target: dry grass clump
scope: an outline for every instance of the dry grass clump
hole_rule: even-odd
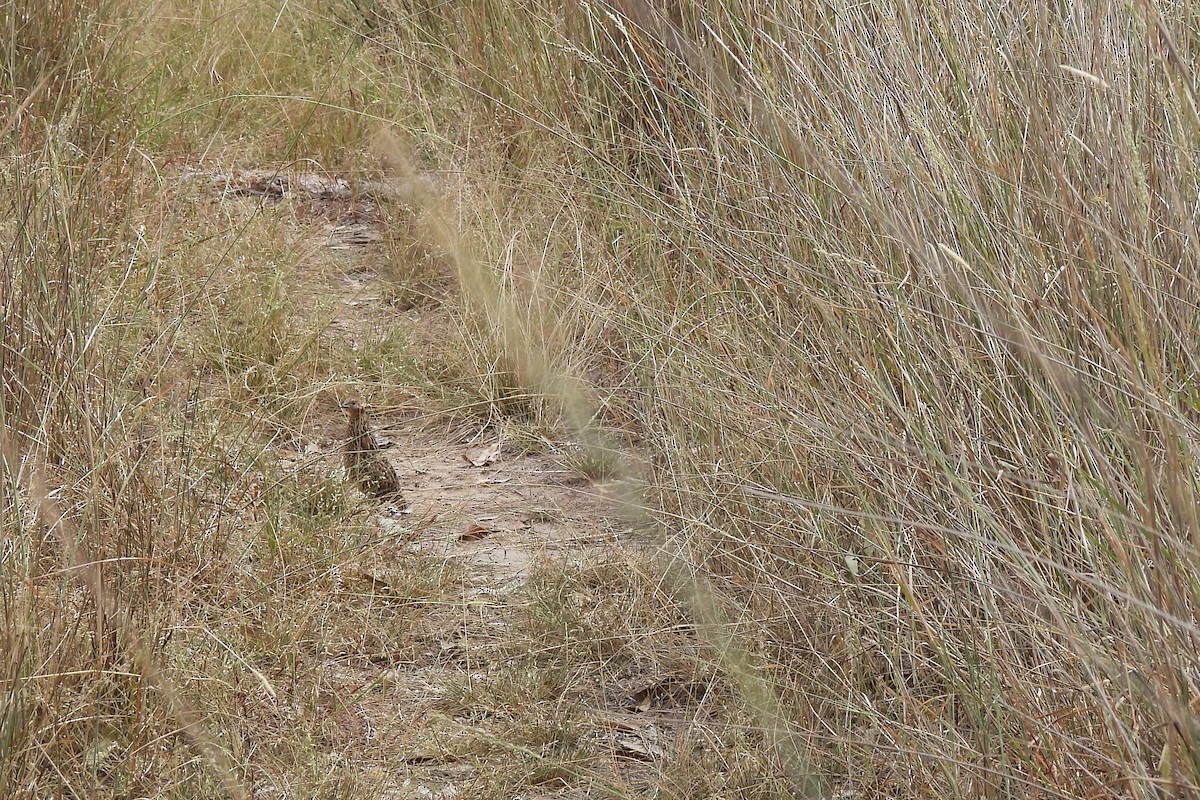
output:
[[[139,142],[160,161],[168,158],[188,162],[262,166],[289,162],[306,163],[315,168],[355,164],[362,151],[362,143],[378,126],[378,119],[402,116],[390,97],[375,93],[377,64],[360,56],[361,48],[346,45],[345,37],[324,16],[284,11],[270,4],[216,1],[203,3],[167,3],[152,9],[134,9],[139,35],[130,45],[136,69],[127,79],[136,89],[128,99],[140,124]]]
[[[512,304],[547,302],[579,338],[545,343],[554,363],[616,378],[637,414],[665,523],[740,609],[736,637],[778,669],[765,674],[829,780],[892,796],[1183,794],[1196,789],[1196,562],[1195,263],[1195,21],[1179,13],[949,7],[936,12],[868,5],[806,10],[796,6],[623,2],[563,11],[553,4],[456,6],[412,15],[398,5],[377,40],[408,60],[395,66],[400,84],[436,86],[426,126],[443,132],[449,116],[483,142],[428,140],[433,163],[478,159],[478,178],[509,189],[532,226],[493,216],[511,257],[483,263],[535,263],[537,285],[514,290]]]
[[[95,9],[64,3],[40,20],[41,9],[10,7],[5,10],[3,93],[14,100],[4,117],[2,290],[4,336],[0,359],[4,388],[0,409],[4,422],[3,557],[0,561],[5,692],[0,757],[0,791],[9,796],[79,793],[102,797],[107,775],[129,793],[147,785],[147,776],[169,763],[161,738],[183,730],[169,700],[146,708],[146,694],[160,688],[148,657],[159,650],[158,625],[144,614],[148,602],[160,601],[165,588],[156,559],[180,541],[158,536],[173,513],[156,502],[179,491],[132,442],[134,389],[108,351],[107,312],[97,288],[108,284],[110,259],[121,252],[130,199],[126,182],[106,153],[112,118],[99,113],[89,87],[112,43],[100,37]]]
[[[331,795],[364,782],[361,763],[323,760],[333,747],[322,733],[345,709],[319,699],[352,696],[328,667],[330,652],[347,659],[404,658],[412,610],[454,576],[415,566],[393,580],[402,591],[362,590],[362,553],[378,543],[363,514],[318,458],[280,458],[297,449],[303,420],[323,383],[339,380],[333,365],[353,362],[316,338],[328,322],[304,248],[286,240],[276,215],[216,220],[209,201],[162,203],[136,157],[141,93],[106,95],[109,79],[129,88],[145,75],[130,65],[129,21],[114,10],[67,3],[52,8],[5,7],[0,92],[9,99],[0,118],[0,281],[4,333],[0,361],[4,472],[0,501],[0,795],[12,797],[244,796],[248,788],[277,786]],[[217,227],[216,239],[195,236]]]

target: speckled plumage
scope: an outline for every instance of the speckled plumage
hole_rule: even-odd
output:
[[[344,464],[350,478],[356,481],[364,493],[377,498],[392,500],[403,505],[405,501],[401,492],[396,471],[383,455],[382,450],[371,429],[369,412],[357,401],[351,400],[342,406],[348,415],[347,435],[344,451]]]

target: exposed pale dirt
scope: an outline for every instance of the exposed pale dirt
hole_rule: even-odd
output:
[[[519,658],[502,659],[506,635],[527,599],[521,592],[526,579],[540,571],[611,564],[618,570],[640,570],[647,556],[633,541],[606,488],[549,454],[523,454],[504,444],[493,429],[463,430],[461,425],[441,424],[414,399],[411,406],[374,409],[374,420],[410,505],[407,510],[384,506],[369,514],[379,542],[341,569],[347,590],[382,599],[397,592],[412,558],[429,560],[458,577],[458,592],[421,616],[405,658],[349,659],[330,657],[319,705],[329,757],[359,762],[361,780],[378,786],[378,797],[470,797],[482,771],[480,750],[511,764],[537,760],[505,744],[502,723],[494,714],[456,714],[445,700],[480,684],[506,681],[505,670],[519,669]],[[399,310],[388,302],[369,255],[384,239],[378,202],[402,202],[414,189],[375,182],[355,187],[343,179],[252,170],[220,175],[190,174],[187,180],[206,181],[223,203],[297,203],[302,238],[337,255],[345,270],[334,290],[340,311],[324,333],[354,347],[402,323],[419,323],[438,309]],[[589,749],[596,756],[579,771],[635,796],[649,790],[668,753],[678,747],[690,720],[677,708],[694,704],[697,687],[649,665],[583,681],[561,701],[587,720]],[[290,451],[278,453],[285,462],[318,462],[336,474],[344,420],[331,399]],[[590,796],[586,781],[551,776],[530,780],[521,797]],[[255,793],[271,796],[270,781],[263,781]]]

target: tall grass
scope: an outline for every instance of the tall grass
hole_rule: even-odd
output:
[[[464,229],[493,231],[477,247],[502,268],[497,291],[551,309],[570,335],[552,340],[556,364],[591,375],[619,425],[636,430],[651,463],[660,519],[736,609],[737,639],[752,650],[828,781],[882,796],[1182,796],[1197,790],[1197,607],[1196,200],[1196,21],[1192,11],[1094,2],[1059,8],[996,5],[651,3],[618,1],[580,6],[547,3],[372,7],[372,45],[396,54],[395,80],[428,102],[428,115],[409,131],[433,163],[475,158],[459,212]]]
[[[154,296],[152,275],[131,223],[139,197],[128,160],[135,134],[119,83],[133,79],[123,55],[129,21],[111,4],[17,2],[0,5],[0,94],[7,98],[0,124],[0,295],[3,299],[3,336],[0,357],[3,464],[0,546],[0,793],[7,797],[127,796],[165,790],[240,796],[224,757],[163,670],[171,608],[178,614],[178,575],[207,559],[186,538],[200,530],[219,541],[224,521],[211,521],[204,484],[194,478],[208,458],[192,450],[187,435],[169,437],[155,424],[172,332],[159,328],[143,338],[136,324],[141,300]],[[178,737],[182,748],[161,746]]]
[[[220,253],[148,251],[132,223],[146,204],[125,155],[140,147],[233,147],[242,126],[259,128],[280,160],[317,151],[345,157],[371,117],[392,117],[423,166],[445,169],[453,192],[421,218],[464,281],[454,356],[498,414],[564,414],[588,436],[594,475],[627,470],[607,449],[615,434],[636,442],[656,519],[691,574],[691,607],[711,633],[707,658],[727,671],[747,713],[731,747],[675,752],[660,789],[669,796],[721,796],[723,776],[748,776],[739,795],[843,790],[885,797],[1191,796],[1200,784],[1197,466],[1197,18],[1189,6],[1053,6],[642,2],[429,4],[379,0],[296,17],[257,7],[245,18],[208,8],[219,22],[131,67],[118,9],[73,3],[0,5],[0,229],[4,459],[0,561],[0,795],[237,795],[253,764],[318,793],[352,783],[352,759],[330,772],[314,754],[325,650],[344,626],[376,632],[390,653],[412,646],[404,603],[356,605],[332,588],[357,535],[336,483],[281,472],[239,409],[256,400],[282,437],[337,368],[312,353],[325,312],[301,322],[286,252],[264,270],[245,236]],[[186,702],[200,693],[225,715],[219,748]],[[239,37],[243,21],[271,38],[270,53]],[[243,329],[221,328],[223,302],[242,310]],[[266,749],[259,738],[272,722],[284,733]],[[776,761],[770,781],[743,766]],[[176,689],[163,666],[197,680]]]
[[[0,483],[0,797],[242,797],[257,789],[313,796],[367,794],[379,783],[363,759],[331,759],[322,729],[337,727],[317,699],[328,697],[327,654],[376,647],[390,654],[411,646],[406,608],[409,593],[436,593],[442,581],[413,569],[395,603],[344,591],[341,569],[373,542],[342,483],[311,456],[284,463],[305,434],[295,419],[311,412],[322,389],[336,377],[331,361],[353,365],[353,356],[317,339],[329,322],[328,303],[314,286],[324,265],[287,230],[288,219],[250,207],[214,208],[206,194],[165,182],[157,168],[183,144],[218,147],[222,137],[263,133],[263,148],[284,161],[311,124],[322,147],[336,153],[359,121],[322,129],[308,117],[280,134],[302,103],[266,96],[276,63],[233,34],[254,25],[270,31],[278,9],[259,9],[238,28],[212,5],[176,18],[170,8],[68,3],[0,3],[0,273],[3,479]],[[299,64],[306,78],[337,67],[316,56]],[[214,118],[210,109],[224,101],[247,115]],[[237,82],[230,88],[213,79],[232,62]],[[205,15],[222,17],[223,27],[204,29]],[[187,83],[200,69],[206,94]]]

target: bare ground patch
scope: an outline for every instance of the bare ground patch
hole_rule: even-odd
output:
[[[692,626],[674,615],[670,601],[647,590],[649,553],[634,541],[626,521],[615,514],[610,488],[572,468],[569,443],[507,441],[504,426],[442,411],[420,390],[365,384],[388,402],[375,406],[376,430],[400,476],[408,509],[378,504],[350,489],[364,523],[355,547],[327,575],[334,608],[397,608],[401,613],[363,618],[395,620],[394,629],[346,628],[343,621],[328,621],[340,633],[325,644],[303,708],[287,707],[274,690],[259,692],[247,705],[247,735],[282,724],[309,726],[317,751],[341,766],[354,784],[374,787],[380,797],[638,796],[660,785],[671,761],[702,759],[715,740],[702,724],[716,719]],[[411,333],[412,347],[425,346],[443,323],[437,304],[399,304],[385,276],[389,233],[381,204],[402,203],[407,189],[315,175],[250,170],[186,179],[205,183],[216,202],[245,206],[242,211],[291,203],[298,247],[311,253],[324,302],[332,302],[332,318],[320,335],[329,345],[363,353],[402,330]],[[344,423],[336,395],[360,391],[353,384],[318,396],[298,432],[271,445],[282,466],[314,482],[345,481],[339,462]],[[284,790],[268,776],[254,782],[258,797]]]

